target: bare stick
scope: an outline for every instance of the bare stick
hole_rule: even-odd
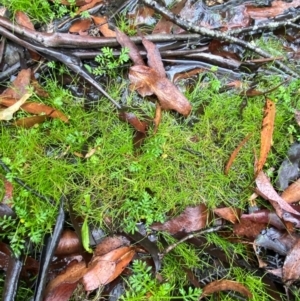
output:
[[[177,25],[188,31],[194,32],[202,35],[236,44],[241,46],[254,52],[266,58],[271,58],[272,56],[267,52],[253,44],[249,43],[227,34],[219,31],[209,29],[204,27],[196,26],[190,22],[181,18],[179,18],[167,9],[159,4],[153,0],[142,0],[145,4],[151,7],[158,12],[173,22]],[[279,61],[274,62],[277,66],[277,67],[294,77],[298,78],[300,74],[298,74],[289,68],[283,63]]]
[[[159,254],[159,258],[161,259],[167,254],[179,245],[179,244],[184,242],[195,237],[200,236],[207,233],[210,233],[218,231],[225,227],[222,225],[220,226],[214,227],[203,230],[199,232],[193,233],[188,235],[174,243],[168,246],[163,252]]]

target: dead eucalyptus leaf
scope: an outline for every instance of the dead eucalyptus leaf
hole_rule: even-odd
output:
[[[13,104],[7,108],[1,111],[0,112],[0,120],[10,120],[13,118],[13,114],[20,109],[20,108],[32,94],[30,93],[25,93],[20,99]]]
[[[266,103],[264,113],[264,117],[262,125],[261,136],[261,141],[260,156],[258,161],[256,165],[256,175],[261,171],[265,163],[272,144],[272,140],[274,127],[275,115],[276,110],[275,107],[275,103],[268,99],[266,99]]]
[[[300,201],[300,179],[299,179],[293,183],[289,186],[282,192],[281,197],[288,203],[292,203]]]
[[[236,291],[248,298],[252,298],[252,295],[250,291],[247,287],[240,283],[235,281],[223,279],[224,280],[217,280],[210,283],[203,288],[202,294],[200,298],[201,299],[208,295],[215,293],[215,292],[233,290],[231,291]]]
[[[292,284],[294,281],[299,280],[300,276],[300,239],[298,239],[294,245],[288,253],[284,262],[283,269],[283,281],[288,285]]]
[[[284,211],[286,211],[292,213],[296,215],[300,215],[300,213],[294,209],[281,197],[280,197],[271,184],[268,178],[264,173],[263,171],[260,171],[256,178],[257,192],[260,195],[270,202],[274,208],[277,214],[281,219],[283,216]]]

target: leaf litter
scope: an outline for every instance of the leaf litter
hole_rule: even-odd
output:
[[[271,150],[275,128],[275,102],[267,97],[262,121],[260,155],[255,165],[255,188],[257,193],[272,206],[249,206],[247,211],[234,206],[215,208],[211,208],[202,200],[196,205],[186,207],[181,213],[162,222],[153,222],[147,231],[141,230],[131,235],[124,233],[128,239],[123,236],[110,236],[103,238],[91,248],[91,232],[88,222],[92,219],[82,215],[83,223],[71,217],[74,229],[80,224],[82,232],[77,236],[73,230],[67,229],[60,234],[64,221],[62,209],[56,221],[60,221],[51,244],[44,249],[48,255],[48,263],[37,270],[38,262],[29,256],[18,273],[6,294],[10,296],[17,288],[18,277],[29,281],[29,275],[38,277],[37,288],[41,287],[37,301],[43,295],[45,300],[61,301],[70,299],[77,286],[81,284],[88,293],[104,287],[123,276],[127,278],[126,269],[135,258],[143,258],[142,254],[151,254],[152,259],[146,263],[151,270],[154,262],[156,275],[158,279],[162,259],[156,241],[160,239],[158,232],[165,232],[174,237],[185,236],[171,247],[174,252],[182,241],[205,249],[209,256],[215,256],[216,261],[223,258],[223,250],[214,250],[204,244],[201,235],[212,232],[222,235],[222,230],[229,228],[238,243],[252,243],[259,247],[255,252],[267,271],[274,274],[284,285],[291,286],[299,280],[299,238],[296,228],[300,228],[299,209],[294,203],[299,201],[299,144],[295,143],[290,149],[278,172],[278,188],[283,191],[281,195],[275,189],[264,171]],[[62,39],[69,41],[70,36],[85,36],[87,45],[89,41],[97,42],[89,36],[91,27],[95,25],[104,37],[116,39],[122,47],[128,47],[133,66],[129,68],[128,77],[131,89],[136,91],[144,98],[155,95],[158,101],[155,107],[155,116],[142,118],[126,106],[117,112],[119,119],[131,125],[135,130],[133,144],[141,146],[145,140],[154,138],[148,135],[153,124],[153,134],[159,133],[159,126],[163,121],[163,110],[174,111],[189,119],[192,114],[192,106],[190,101],[166,75],[166,60],[161,59],[166,53],[146,36],[139,39],[143,47],[135,43],[126,35],[116,28],[110,29],[107,23],[111,21],[109,17],[92,15],[90,19],[77,20],[68,30],[71,34],[67,37],[61,34]],[[259,26],[265,26],[259,20],[267,22],[290,8],[297,9],[299,5],[298,1],[272,1],[271,5],[256,6],[248,3],[237,5],[233,8],[230,0],[220,9],[219,4],[209,8],[204,2],[183,1],[174,7],[173,12],[205,28],[231,32],[251,26],[253,21]],[[40,102],[26,102],[33,95],[28,93],[27,88],[31,85],[35,94],[43,98],[49,98],[49,94],[42,88],[31,69],[22,69],[12,83],[12,87],[4,90],[0,96],[0,104],[7,108],[1,111],[1,120],[9,121],[14,118],[13,114],[21,110],[36,115],[15,120],[11,124],[29,129],[44,122],[50,117],[59,119],[65,123],[69,123],[69,118],[59,110]],[[235,280],[227,274],[227,279],[210,279],[208,284],[198,285],[203,289],[195,298],[201,298],[224,291],[236,291],[245,298],[251,299],[253,295],[247,285]],[[220,63],[220,73],[225,64],[234,63],[240,69],[243,53],[227,43],[211,40],[208,47],[213,55],[202,55],[202,59],[206,59],[210,62],[216,62],[218,57],[224,59]],[[0,268],[6,272],[7,277],[21,266],[19,259],[15,260],[7,245],[1,242],[0,247]],[[183,34],[185,30],[174,24],[165,15],[154,29],[154,33]],[[30,29],[24,29],[24,37],[36,30],[27,15],[20,12],[16,15],[19,25]],[[270,269],[266,254],[270,257],[268,249],[284,257],[283,265]],[[250,133],[231,154],[224,172],[229,175],[229,170],[240,149],[250,139]],[[249,97],[270,94],[291,78],[287,78],[273,89],[262,92],[252,89],[240,93]],[[77,14],[93,7],[102,1],[75,1],[78,7]],[[203,74],[209,70],[205,64],[192,70],[180,77],[190,79],[197,73]],[[251,60],[251,67],[255,71],[268,61],[283,59],[279,56],[262,60]],[[5,192],[2,203],[6,205],[14,188],[4,180]],[[231,86],[241,90],[242,83],[231,74],[229,79]],[[97,151],[96,146],[86,155],[78,156],[86,161]],[[142,296],[152,300],[152,294],[146,290]],[[154,10],[148,9],[142,13],[152,17]],[[0,18],[0,28],[8,28],[7,24]],[[63,264],[52,255],[64,257]],[[198,56],[187,54],[184,59],[191,59]],[[16,262],[13,268],[8,267],[10,261]],[[298,111],[294,110],[296,122],[298,122]],[[232,9],[231,15],[225,12],[227,8]],[[26,183],[16,181],[27,189]],[[144,60],[142,55],[147,55],[147,65]],[[139,15],[139,25],[144,21]],[[11,217],[17,220],[15,211]],[[154,235],[154,242],[148,240]],[[194,272],[190,271],[187,275],[192,276]],[[107,217],[106,221],[109,225],[111,221]],[[34,59],[41,60],[38,54]],[[231,259],[236,263],[234,254]],[[169,156],[163,153],[164,159]],[[163,243],[165,250],[169,248]],[[55,263],[60,269],[54,268]],[[60,2],[69,5],[64,0]],[[136,158],[141,153],[135,153]]]

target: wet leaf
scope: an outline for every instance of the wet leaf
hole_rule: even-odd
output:
[[[257,223],[247,219],[243,219],[241,218],[239,223],[236,223],[233,228],[233,232],[235,235],[249,237],[247,238],[253,239],[258,235],[260,234],[263,229],[267,227],[267,224],[265,224]]]
[[[68,301],[71,296],[77,285],[87,270],[85,262],[74,262],[69,265],[67,269],[51,281],[49,283],[46,288],[44,297],[44,301]]]
[[[288,253],[284,262],[283,269],[283,281],[288,285],[292,284],[294,281],[299,280],[300,276],[300,239],[298,239],[294,245]]]
[[[208,214],[207,207],[202,204],[195,207],[188,207],[178,216],[164,223],[155,223],[151,225],[151,229],[158,231],[165,231],[171,234],[175,234],[179,232],[185,232],[187,233],[199,230],[207,226],[208,218]]]
[[[124,112],[124,111],[119,113],[119,119],[123,121],[125,121],[130,124],[139,132],[146,133],[148,126],[147,122],[139,120],[134,113],[128,112]]]
[[[84,286],[86,291],[94,290],[101,286],[106,284],[112,281],[120,275],[132,259],[135,254],[135,250],[131,247],[124,246],[114,250],[102,256],[98,256],[94,257],[88,268],[88,270],[83,277],[82,282]]]
[[[30,84],[31,76],[31,69],[22,69],[18,74],[16,78],[12,83],[11,87],[7,88],[1,95],[0,98],[4,96],[14,98],[18,100],[19,99],[26,93],[27,93],[27,89]]]
[[[55,251],[55,255],[67,255],[75,253],[80,251],[81,249],[81,245],[77,235],[74,231],[70,230],[64,230],[61,236],[57,247]]]
[[[97,3],[100,3],[104,1],[102,0],[93,0],[89,1],[85,0],[84,3],[84,5],[78,5],[77,3],[77,6],[81,6],[76,12],[77,15],[81,13],[82,12],[94,7]],[[78,1],[83,2],[82,0],[76,0]]]
[[[10,120],[13,118],[13,114],[19,110],[20,108],[32,94],[28,93],[25,93],[20,99],[13,104],[7,108],[1,111],[0,112],[0,120]]]
[[[248,141],[252,134],[248,134],[240,143],[237,147],[232,153],[226,165],[224,173],[226,174],[224,175],[227,175],[232,164],[238,154],[240,150],[247,141]]]
[[[260,156],[256,166],[256,174],[258,174],[262,169],[266,161],[269,152],[271,148],[274,127],[275,115],[275,103],[268,99],[266,99],[266,103],[264,111],[264,116],[262,125],[261,136],[261,141]]]
[[[44,90],[44,89],[39,83],[35,77],[34,73],[32,71],[31,76],[31,82],[30,82],[33,87],[35,92],[38,96],[46,98],[49,97],[49,93]]]
[[[80,33],[85,32],[90,28],[91,24],[91,19],[87,18],[89,19],[80,19],[74,22],[70,28],[69,27],[69,32],[72,33],[77,33],[82,34]]]
[[[259,210],[249,214],[242,214],[241,219],[248,220],[250,220],[256,223],[259,223],[271,225],[275,227],[280,230],[284,230],[285,228],[285,226],[282,221],[278,216],[277,214],[268,210],[264,209],[265,210]]]
[[[12,183],[7,180],[2,176],[0,174],[0,182],[2,179],[4,186],[4,194],[2,200],[0,200],[0,202],[9,206],[10,207],[12,206],[13,188],[13,187]]]
[[[36,125],[36,124],[40,124],[44,122],[48,119],[48,116],[46,115],[42,115],[38,116],[26,117],[19,119],[13,123],[16,127],[17,126],[25,128],[30,128]]]
[[[166,75],[164,65],[163,65],[160,53],[155,44],[143,37],[142,42],[144,46],[147,51],[147,57],[148,61],[147,62],[148,66],[155,70],[161,77],[165,77]]]
[[[122,236],[115,236],[111,237],[107,237],[105,238],[97,245],[95,250],[94,251],[94,256],[101,256],[106,254],[118,248],[125,246],[129,246],[130,244],[130,242],[126,237]]]
[[[292,203],[300,201],[300,179],[299,179],[285,189],[281,195],[282,198],[288,203]]]
[[[279,217],[282,218],[284,211],[286,211],[292,213],[296,215],[300,215],[300,213],[294,209],[283,199],[282,199],[274,189],[270,182],[268,178],[264,173],[262,170],[257,176],[256,178],[257,192],[259,194],[271,203]]]
[[[191,105],[184,95],[178,90],[176,86],[165,77],[161,77],[155,70],[146,66],[134,66],[130,68],[129,77],[133,88],[135,89],[143,96],[154,94],[157,96],[162,109],[167,110],[174,110],[180,113],[185,116],[189,115],[191,111]]]
[[[248,288],[241,284],[241,283],[234,281],[224,279],[222,280],[217,280],[210,283],[203,288],[202,294],[200,298],[201,299],[208,295],[221,291],[226,291],[230,290],[239,292],[242,295],[248,298],[252,298],[252,295]]]
[[[107,18],[105,16],[101,17],[97,16],[91,16],[94,22],[97,26],[104,37],[116,37],[116,32],[112,30],[109,28]]]
[[[57,118],[63,121],[64,122],[68,122],[68,117],[58,110],[41,103],[29,102],[27,102],[21,106],[22,109],[27,112],[33,114],[44,114],[52,118]],[[10,98],[6,97],[2,98],[0,96],[0,104],[4,105],[5,106],[10,106],[16,102],[15,98]]]
[[[127,47],[129,50],[129,56],[132,61],[134,64],[135,65],[145,65],[145,64],[140,54],[138,47],[131,41],[129,37],[118,29],[116,27],[116,37],[119,44],[123,47]]]
[[[240,210],[235,208],[229,207],[226,207],[222,208],[217,208],[213,210],[214,213],[220,217],[234,224],[237,222],[238,222],[240,214]]]

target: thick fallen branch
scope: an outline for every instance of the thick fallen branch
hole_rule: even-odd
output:
[[[50,47],[79,48],[91,48],[110,47],[119,46],[119,44],[115,38],[111,38],[86,36],[82,36],[65,33],[48,33],[40,32],[33,30],[27,28],[14,23],[5,18],[0,16],[0,27],[3,27],[32,43],[37,43],[42,45],[46,47]],[[148,35],[147,39],[153,42],[165,42],[179,40],[177,41],[199,39],[201,35],[195,34],[180,34],[176,35],[166,34],[157,34],[153,35]],[[137,36],[129,38],[135,43],[142,44],[142,37]]]
[[[197,33],[201,35],[221,40],[239,45],[256,53],[266,58],[271,58],[272,56],[267,52],[251,43],[249,43],[227,34],[216,30],[212,30],[204,27],[195,26],[195,25],[188,21],[178,17],[171,12],[166,8],[162,6],[153,0],[142,0],[142,2],[154,9],[154,10],[170,20],[182,28],[188,31]],[[299,78],[300,76],[299,74],[289,68],[283,63],[279,61],[274,62],[278,68],[291,75],[294,77]]]

